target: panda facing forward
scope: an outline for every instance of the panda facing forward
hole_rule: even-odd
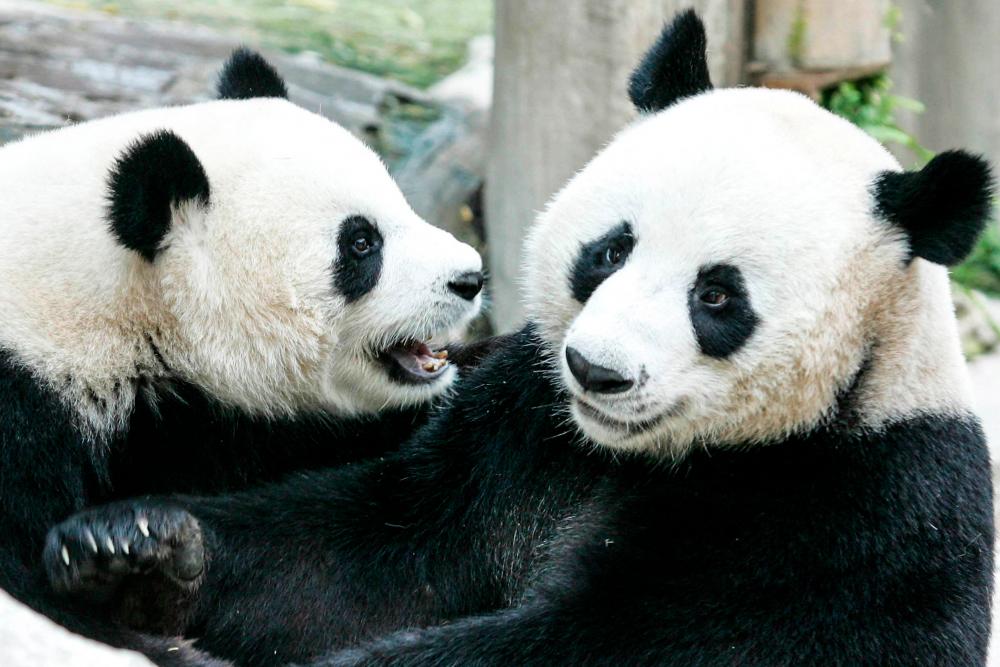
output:
[[[917,172],[903,172],[888,152],[866,134],[795,93],[754,89],[713,90],[706,71],[704,26],[688,11],[669,25],[632,76],[630,95],[643,114],[564,187],[539,218],[526,248],[529,325],[460,384],[454,401],[389,458],[227,497],[149,499],[118,504],[76,517],[50,532],[47,557],[54,580],[67,576],[54,555],[65,546],[100,572],[113,572],[119,558],[83,548],[89,530],[149,549],[135,519],[182,508],[197,520],[211,566],[199,583],[183,628],[206,650],[250,665],[300,660],[334,648],[321,665],[647,665],[726,666],[983,665],[989,636],[993,533],[989,463],[982,432],[971,410],[945,270],[968,254],[990,213],[991,177],[985,162],[964,152],[943,153]]]
[[[118,644],[134,645],[134,639],[93,621],[93,614],[52,596],[38,561],[49,526],[88,505],[145,493],[235,490],[304,467],[329,465],[378,454],[399,443],[421,418],[422,407],[449,387],[457,371],[426,343],[468,322],[480,309],[481,259],[472,248],[421,220],[408,205],[376,155],[344,129],[285,100],[285,83],[259,55],[241,49],[233,55],[220,77],[221,101],[121,115],[32,137],[0,149],[4,212],[0,225],[0,511],[0,587],[74,630]]]

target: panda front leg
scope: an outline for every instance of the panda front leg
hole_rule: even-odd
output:
[[[94,602],[105,602],[115,598],[114,607],[130,627],[167,634],[182,632],[205,571],[205,551],[200,523],[188,512],[165,501],[150,499],[137,499],[109,504],[80,512],[50,529],[43,554],[43,562],[53,589],[59,593]]]

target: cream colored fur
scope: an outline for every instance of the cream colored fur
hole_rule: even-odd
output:
[[[127,114],[35,136],[0,149],[0,168],[4,210],[0,228],[0,344],[59,393],[99,432],[124,424],[140,378],[166,374],[148,341],[155,342],[173,376],[195,383],[223,401],[261,414],[291,414],[304,409],[323,409],[344,415],[419,403],[446,389],[454,373],[427,387],[390,383],[369,352],[406,337],[428,338],[473,318],[480,304],[455,297],[445,285],[457,273],[482,269],[476,251],[420,219],[410,208],[375,154],[343,129],[282,99],[216,102]],[[189,144],[204,166],[211,185],[210,207],[186,205],[176,209],[172,228],[153,264],[115,242],[106,222],[106,181],[115,157],[140,136],[161,129],[171,129]],[[383,271],[375,290],[350,305],[333,288],[337,225],[348,215],[365,215],[377,225],[385,241]]]
[[[869,365],[858,394],[861,425],[870,429],[923,411],[961,413],[969,408],[968,384],[958,342],[945,269],[919,259],[907,265],[903,236],[875,216],[871,185],[879,172],[901,168],[885,149],[855,127],[794,93],[757,89],[718,90],[683,101],[626,128],[555,197],[538,220],[528,241],[525,280],[528,310],[549,345],[554,370],[571,393],[571,414],[581,430],[595,442],[616,448],[650,450],[674,457],[691,447],[766,442],[812,427],[828,416],[867,358]],[[729,359],[715,360],[700,353],[690,320],[686,298],[701,266],[730,262],[742,271],[759,324],[745,345]],[[583,306],[572,299],[569,275],[580,247],[625,220],[631,224],[638,242],[624,267],[605,281]],[[642,380],[628,393],[606,395],[585,394],[569,373],[563,356],[567,344],[582,352],[590,361]],[[610,419],[596,419],[578,408],[582,400]],[[635,425],[623,430],[609,420]]]

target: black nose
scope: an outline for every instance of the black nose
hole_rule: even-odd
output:
[[[484,281],[483,274],[477,271],[470,271],[457,276],[451,281],[448,284],[449,289],[459,296],[467,300],[473,300],[479,293],[482,289]]]
[[[626,379],[616,371],[590,363],[580,352],[571,347],[566,347],[566,357],[571,373],[585,390],[597,393],[620,393],[629,389],[634,383],[630,380]]]

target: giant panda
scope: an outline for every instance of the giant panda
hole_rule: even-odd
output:
[[[86,551],[86,535],[133,545],[153,567],[176,553],[168,517],[188,517],[209,563],[178,628],[208,651],[251,666],[304,660],[334,649],[315,664],[328,666],[685,665],[984,665],[989,634],[993,535],[989,465],[983,434],[972,411],[945,270],[968,254],[991,211],[989,165],[966,152],[943,152],[918,171],[907,172],[872,138],[796,93],[758,89],[714,90],[707,75],[704,27],[691,11],[672,21],[632,75],[630,96],[642,113],[557,194],[533,227],[525,256],[529,323],[460,384],[454,400],[392,457],[226,497],[139,499],[80,514],[51,531],[46,555],[53,578],[84,586],[94,575],[137,566],[116,554]],[[86,576],[59,565],[61,547],[89,563]],[[163,535],[142,536],[139,521],[156,521]]]
[[[31,137],[0,149],[0,182],[3,192],[0,226],[0,498],[0,586],[71,629],[118,644],[135,643],[94,621],[92,613],[52,595],[38,562],[49,526],[88,505],[145,493],[231,491],[302,468],[332,465],[379,454],[400,442],[420,420],[426,405],[452,385],[457,371],[428,342],[464,325],[481,308],[482,264],[476,251],[419,218],[410,208],[376,154],[340,127],[287,101],[285,83],[260,55],[239,49],[221,72],[218,101],[121,115]]]

